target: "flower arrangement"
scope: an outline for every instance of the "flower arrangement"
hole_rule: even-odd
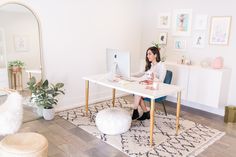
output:
[[[165,53],[166,49],[164,45],[160,44],[159,44],[156,42],[152,42],[152,45],[156,47],[156,49],[157,47],[159,51],[161,56],[161,60],[163,63],[166,59],[166,54]]]
[[[23,61],[17,60],[13,60],[15,61],[9,61],[8,63],[8,67],[11,68],[16,67],[20,68],[24,68],[25,67],[25,63]]]
[[[154,42],[152,42],[153,46],[154,46],[160,50],[160,47],[158,43]]]

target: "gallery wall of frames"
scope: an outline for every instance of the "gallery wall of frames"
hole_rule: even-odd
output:
[[[235,59],[236,55],[235,51],[236,47],[235,43],[236,41],[236,34],[235,23],[236,11],[231,1],[225,1],[203,0],[195,1],[183,0],[179,1],[163,0],[150,0],[145,8],[144,17],[142,38],[141,55],[144,57],[147,47],[151,46],[153,43],[157,43],[160,47],[161,57],[167,62],[175,64],[178,67],[192,68],[197,67],[203,70],[221,71],[227,68],[230,72],[230,76],[227,82],[229,82],[229,88],[226,105],[236,105],[236,81],[232,81],[236,79],[236,64]],[[181,67],[178,63],[185,63]]]
[[[192,15],[193,9],[179,9],[177,10],[173,10],[173,12],[159,13],[157,21],[157,27],[160,32],[158,38],[158,44],[162,45],[168,45],[167,40],[168,36],[172,36],[173,42],[173,51],[187,51],[187,46],[186,42],[189,41],[189,36],[192,44],[187,44],[193,48],[205,48],[207,44],[214,45],[228,45],[229,41],[230,32],[232,16],[211,16],[204,14],[195,14],[195,16]],[[169,30],[171,33],[168,34]]]

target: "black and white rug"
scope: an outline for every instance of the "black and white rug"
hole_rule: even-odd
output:
[[[165,116],[164,112],[155,111],[154,138],[154,146],[150,148],[149,141],[150,121],[146,120],[142,122],[138,121],[133,121],[131,127],[128,132],[124,133],[120,135],[113,136],[104,134],[99,131],[95,125],[95,121],[96,115],[100,110],[111,107],[111,100],[102,102],[89,106],[89,110],[90,116],[87,117],[85,113],[85,107],[83,106],[75,109],[59,112],[58,115],[79,127],[99,138],[105,142],[111,145],[130,156],[135,157],[142,157],[163,156],[170,157],[191,156],[195,156],[204,150],[210,145],[214,142],[221,138],[225,133],[191,121],[180,118],[180,130],[179,135],[175,136],[175,131],[176,117],[172,115]],[[132,106],[129,102],[119,97],[116,101],[116,107],[121,107],[129,111],[132,115]]]

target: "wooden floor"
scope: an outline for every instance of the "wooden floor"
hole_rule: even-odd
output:
[[[35,120],[26,122],[22,125],[21,132],[29,131],[33,131],[38,132],[42,134],[48,139],[49,143],[49,157],[113,157],[122,157],[126,155],[109,145],[70,123],[58,117],[57,116],[54,120],[50,121],[46,121],[42,119]],[[199,155],[199,157],[236,157],[236,124],[225,124],[222,117],[212,114],[198,110],[182,106],[181,116],[186,119],[209,126],[218,130],[226,132],[226,135],[212,145]],[[170,113],[175,114],[175,104],[168,102],[166,104],[167,112]],[[131,102],[133,101],[132,96],[125,97]],[[163,110],[161,104],[156,108]]]

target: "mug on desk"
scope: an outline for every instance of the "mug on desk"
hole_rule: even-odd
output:
[[[160,81],[158,80],[154,80],[152,84],[152,88],[155,90],[158,90],[159,88]]]

